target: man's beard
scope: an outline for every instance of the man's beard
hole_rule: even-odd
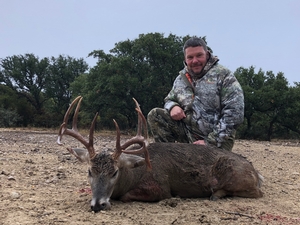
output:
[[[198,79],[202,77],[204,75],[202,74],[203,70],[204,66],[203,66],[200,72],[196,73],[191,69],[193,68],[189,68],[187,67],[188,72],[191,76],[193,79]]]

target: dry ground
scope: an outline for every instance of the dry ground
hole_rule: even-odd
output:
[[[87,165],[81,164],[62,147],[56,144],[56,131],[44,130],[22,130],[0,129],[0,224],[6,225],[29,224],[129,224],[250,224],[300,224],[300,145],[296,142],[279,142],[237,141],[233,151],[247,157],[262,174],[266,178],[262,189],[265,194],[263,198],[257,199],[235,198],[226,198],[213,202],[206,199],[184,199],[174,198],[155,203],[146,203],[140,202],[124,203],[117,201],[112,201],[112,210],[96,213],[90,211],[91,196],[87,179]],[[95,145],[99,148],[114,148],[114,135],[96,133],[97,141]],[[66,137],[63,141],[68,145],[76,146],[78,142]]]

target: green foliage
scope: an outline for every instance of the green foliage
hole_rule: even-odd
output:
[[[14,126],[27,126],[33,118],[32,117],[32,113],[30,109],[30,106],[25,102],[27,102],[25,98],[19,97],[17,91],[16,91],[5,85],[0,84],[0,106],[1,116],[0,120],[2,120],[1,124],[0,122],[0,127],[5,126],[5,127]]]
[[[11,109],[15,108],[15,103],[17,99],[17,93],[13,90],[7,86],[0,84],[0,107],[3,108],[7,109]]]
[[[32,54],[27,54],[23,55],[16,55],[9,57],[0,60],[0,82],[16,94],[15,99],[11,102],[14,102],[14,108],[23,119],[23,126],[30,124],[34,126],[58,126],[58,117],[61,122],[64,113],[67,108],[71,98],[71,94],[69,90],[70,83],[74,81],[75,78],[88,69],[88,65],[81,59],[77,60],[68,56],[66,57],[61,55],[57,58],[51,57],[51,59],[47,58],[40,59]]]
[[[299,88],[290,88],[286,79],[281,72],[275,75],[270,70],[265,73],[260,69],[256,74],[254,66],[247,69],[240,67],[235,71],[235,75],[243,87],[245,99],[245,123],[239,128],[239,136],[242,138],[251,138],[265,140],[270,140],[273,138],[283,137],[288,138],[297,136],[296,133],[300,134],[299,125],[299,121],[294,121],[296,115],[292,112],[299,112],[295,106],[300,104],[298,102],[300,95],[297,99],[297,92]],[[290,114],[290,118],[286,116]]]
[[[283,130],[280,134],[281,137],[284,136],[287,138],[294,138],[298,137],[299,139],[300,129],[300,87],[299,83],[295,83],[295,86],[289,88],[287,92],[286,91],[285,99],[286,101],[284,106],[285,108],[284,113],[280,114],[279,119],[281,123],[282,129]]]
[[[58,55],[60,56],[56,58],[55,57],[51,57],[49,65],[49,75],[46,80],[45,93],[48,101],[51,101],[47,105],[47,112],[50,113],[55,114],[62,119],[64,114],[67,109],[72,97],[72,94],[70,90],[70,85],[75,79],[77,77],[84,73],[88,70],[88,66],[86,62],[82,59],[76,59],[69,56]]]
[[[46,58],[39,60],[39,58],[32,54],[26,54],[24,55],[16,55],[2,59],[0,64],[3,69],[0,72],[0,82],[3,83],[10,88],[18,93],[18,95],[26,99],[35,109],[38,114],[43,113],[42,109],[43,103],[45,99],[41,91],[45,88],[46,78],[48,74],[48,70],[49,60]]]
[[[21,118],[15,110],[10,110],[2,108],[0,108],[0,127],[16,127],[21,119]]]

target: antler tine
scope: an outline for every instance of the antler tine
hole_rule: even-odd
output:
[[[124,153],[135,154],[142,153],[144,151],[143,148],[143,145],[145,145],[145,147],[148,147],[149,144],[148,139],[140,135],[136,135],[136,136],[132,138],[126,142],[121,146],[121,149],[125,149],[129,147],[130,145],[135,144],[140,144],[138,145],[142,146],[140,149],[132,150],[123,150]],[[138,113],[139,120],[143,120],[141,121],[146,122],[146,120],[141,111],[137,109],[136,110]]]
[[[80,100],[80,103],[82,98],[83,97],[79,96],[75,98],[69,107],[65,114],[63,122],[60,127],[57,142],[60,145],[62,145],[61,141],[62,139],[63,134],[66,128],[70,113],[76,103]]]
[[[96,121],[98,116],[98,111],[95,115],[90,128],[89,137],[89,143],[87,148],[89,152],[90,156],[90,158],[93,158],[96,154],[93,146],[94,140],[94,133]]]
[[[142,115],[142,111],[139,104],[135,98],[133,98],[134,101],[136,105],[136,109],[137,113],[139,110],[140,112],[138,116],[138,129],[137,133],[138,135],[142,135],[142,128],[144,125],[144,135],[145,139],[149,140],[148,139],[148,133],[147,122],[143,114]]]
[[[81,104],[82,98],[83,97],[79,96],[80,97],[76,108],[75,111],[73,118],[72,127],[73,130],[77,132],[78,130],[77,126],[78,116],[79,111]],[[78,97],[75,99],[76,100]]]
[[[95,124],[98,113],[97,112],[92,122],[92,124],[90,128],[89,142],[86,141],[83,137],[78,131],[77,126],[78,114],[82,99],[82,96],[77,96],[79,97],[75,98],[69,107],[64,117],[63,123],[60,127],[58,136],[57,143],[61,145],[61,141],[63,134],[68,135],[73,137],[82,143],[87,149],[91,158],[92,158],[96,155],[95,152],[93,145],[93,137],[95,126]],[[66,128],[70,113],[74,106],[78,101],[78,103],[73,117],[72,128],[73,129],[70,129]]]
[[[148,132],[147,121],[142,112],[140,109],[141,108],[136,108],[136,110],[138,113],[138,120],[140,124],[141,122],[141,128],[143,125],[144,129],[144,137],[147,141],[148,139]]]
[[[117,122],[113,119],[114,125],[115,123],[116,131],[116,136],[117,134],[116,141],[116,149],[113,154],[113,158],[116,159],[122,154],[122,149],[120,143],[120,130]]]
[[[142,126],[139,115],[138,117],[138,122],[137,135],[140,136],[142,135]],[[139,104],[135,98],[133,98],[134,101],[136,105],[136,110],[140,110],[141,111]]]
[[[136,105],[136,108],[141,111],[140,106],[136,99],[134,97],[133,99]]]
[[[141,146],[145,145],[144,144],[144,139],[142,136],[138,136],[138,135],[132,138],[125,143],[121,146],[120,141],[120,130],[118,124],[115,120],[113,120],[115,124],[117,137],[116,138],[116,149],[114,153],[114,158],[117,159],[124,151],[124,153],[135,154],[143,153],[143,148],[132,150],[122,150],[125,149],[131,145],[134,144],[138,144]]]
[[[139,154],[144,153],[145,155],[145,159],[147,166],[148,170],[152,168],[150,161],[149,153],[147,148],[149,144],[148,139],[147,122],[144,116],[141,111],[140,107],[137,101],[133,98],[136,104],[136,110],[138,114],[138,128],[137,135],[126,142],[121,146],[118,147],[120,153],[120,150],[125,153],[130,154]],[[141,148],[132,150],[127,150],[125,149],[132,145],[135,144],[139,144]],[[144,125],[144,129],[146,129],[145,133],[145,137],[142,136],[142,129]]]

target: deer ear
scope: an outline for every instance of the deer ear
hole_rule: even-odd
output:
[[[124,167],[129,168],[133,168],[145,165],[145,159],[142,157],[136,155],[128,154],[121,154],[118,160],[118,167],[120,168]]]
[[[68,151],[72,154],[81,162],[89,163],[90,161],[90,157],[89,153],[87,149],[75,148],[67,148]]]

